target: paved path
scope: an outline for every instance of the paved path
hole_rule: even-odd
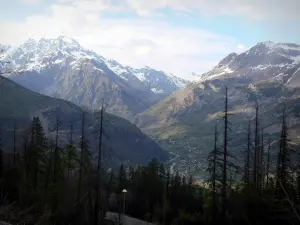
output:
[[[124,221],[125,219],[125,224],[123,225],[154,225],[154,224],[134,218],[130,217],[125,215]],[[106,214],[106,218],[111,220],[116,221],[118,217],[118,214],[116,213],[111,212],[107,212]],[[122,214],[121,217],[122,219]]]

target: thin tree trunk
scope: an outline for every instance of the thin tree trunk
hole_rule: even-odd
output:
[[[251,121],[249,120],[248,124],[248,128],[247,145],[246,159],[245,168],[245,179],[248,190],[249,190],[250,182],[250,163],[251,147],[252,147],[251,144]]]
[[[266,177],[266,188],[270,187],[269,186],[269,181],[270,165],[270,156],[271,144],[271,140],[269,136],[268,148],[267,159]]]
[[[16,164],[16,132],[17,128],[16,126],[16,122],[14,121],[13,136],[13,166],[17,165]]]
[[[104,109],[104,105],[102,104],[101,114],[99,132],[99,136],[98,155],[97,171],[96,184],[96,191],[95,196],[94,215],[94,225],[98,225],[99,221],[99,201],[100,183],[101,169],[102,151],[102,145],[103,127],[103,121]]]
[[[225,101],[224,120],[224,134],[223,159],[223,168],[222,187],[222,217],[224,220],[225,222],[226,217],[227,199],[227,167],[228,141],[228,89],[226,85]]]
[[[70,148],[73,147],[73,128],[74,130],[73,125],[73,121],[71,121],[70,124],[70,137],[69,146]],[[69,153],[68,156],[68,160],[67,165],[68,163],[67,168],[68,166],[67,171],[67,180],[69,180],[70,171],[71,167],[70,169],[71,165],[71,159]]]
[[[216,187],[216,176],[217,152],[218,147],[217,146],[218,139],[217,124],[215,127],[214,148],[213,161],[213,171],[212,182],[213,200],[212,198],[213,204],[213,221],[217,220],[216,219]]]
[[[60,123],[58,116],[58,113],[56,116],[56,131],[55,142],[54,157],[53,168],[54,166],[53,171],[53,182],[55,185],[57,181],[58,171],[58,150],[59,152],[58,147],[58,135]]]
[[[81,193],[81,188],[83,168],[83,159],[84,143],[84,134],[85,118],[85,112],[83,112],[82,119],[82,123],[81,140],[81,144],[80,161],[79,175],[78,182],[78,188],[77,199],[78,203],[80,201]]]
[[[256,109],[255,126],[255,139],[254,154],[253,171],[253,181],[256,188],[258,187],[258,166],[259,148],[259,142],[258,133],[259,125],[258,116],[259,110],[258,103],[256,103]]]
[[[263,163],[264,157],[264,131],[262,128],[261,141],[261,146],[260,151],[261,149],[260,153],[259,164],[260,172],[259,170],[260,180],[260,186],[261,190],[263,189],[264,185],[264,167]]]
[[[2,124],[0,124],[0,179],[2,179],[3,175],[3,168],[4,170],[3,163],[3,144],[2,129]]]

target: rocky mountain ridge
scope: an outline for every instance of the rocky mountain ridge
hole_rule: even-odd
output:
[[[10,60],[9,69],[14,72],[6,75],[6,76],[29,89],[51,96],[61,98],[92,109],[100,109],[103,98],[105,98],[108,104],[107,111],[127,119],[132,120],[135,115],[143,111],[161,99],[184,86],[188,82],[182,79],[166,73],[147,67],[139,69],[134,69],[130,67],[126,67],[115,61],[106,59],[92,51],[82,48],[78,42],[73,39],[62,36],[55,39],[47,39],[43,38],[37,41],[30,39],[23,44],[15,47],[9,46],[2,46],[3,52],[3,60]]]
[[[281,116],[283,105],[287,104],[291,139],[295,143],[300,143],[300,81],[300,46],[295,44],[288,44],[266,42],[259,43],[240,55],[234,53],[227,56],[215,67],[210,71],[202,75],[200,81],[190,84],[161,101],[139,115],[136,122],[146,133],[160,142],[166,148],[177,155],[177,160],[171,166],[182,171],[192,171],[196,173],[206,166],[207,153],[213,148],[213,134],[214,126],[218,123],[221,141],[223,125],[221,118],[223,114],[225,87],[229,88],[229,111],[234,115],[230,117],[230,121],[233,125],[231,135],[230,150],[237,155],[241,155],[241,145],[245,142],[248,119],[253,120],[255,102],[259,102],[261,124],[259,129],[264,129],[266,139],[269,135],[274,142],[274,154],[277,150],[276,141],[279,136]]]

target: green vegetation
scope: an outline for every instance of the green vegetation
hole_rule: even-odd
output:
[[[249,121],[248,133],[245,133],[244,145],[239,147],[246,150],[245,160],[230,152],[230,136],[235,133],[231,130],[233,117],[228,109],[228,99],[226,97],[224,115],[220,121],[224,125],[215,129],[213,138],[206,141],[211,151],[205,160],[209,162],[207,167],[203,168],[209,175],[207,180],[200,183],[195,181],[192,175],[185,176],[178,173],[172,173],[154,158],[147,166],[126,167],[121,165],[118,172],[108,171],[103,159],[103,137],[105,133],[104,120],[105,114],[101,111],[97,137],[98,141],[98,154],[93,154],[86,136],[86,127],[85,112],[81,118],[81,127],[80,148],[76,149],[73,143],[77,140],[73,136],[73,125],[70,126],[70,137],[68,143],[62,147],[58,142],[61,124],[60,119],[56,118],[54,138],[48,139],[45,134],[38,116],[33,118],[31,125],[23,135],[23,146],[19,147],[16,156],[14,151],[4,153],[2,146],[2,132],[0,132],[0,186],[1,192],[5,198],[1,198],[2,210],[0,214],[0,220],[15,224],[106,224],[105,215],[107,211],[116,212],[120,217],[117,224],[122,224],[122,216],[123,212],[131,216],[157,224],[165,225],[170,224],[181,225],[204,224],[210,225],[215,224],[268,224],[272,223],[283,224],[288,220],[290,224],[299,224],[299,201],[300,160],[298,160],[289,137],[289,131],[287,127],[287,110],[281,111],[281,125],[278,145],[279,151],[274,158],[271,154],[275,148],[270,142],[266,143],[266,137],[261,129],[262,122],[259,118],[260,109],[257,104],[254,125]],[[127,189],[126,197],[122,190]],[[16,164],[12,161],[16,157]]]

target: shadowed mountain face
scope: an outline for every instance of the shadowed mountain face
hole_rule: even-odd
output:
[[[131,120],[138,113],[142,112],[161,99],[167,96],[187,84],[188,82],[170,74],[147,67],[139,69],[124,66],[113,60],[108,60],[92,51],[84,49],[75,40],[61,36],[56,39],[41,39],[37,41],[31,39],[27,41],[22,45],[17,47],[2,46],[5,52],[5,60],[11,61],[10,68],[14,73],[8,74],[9,78],[31,90],[54,97],[58,97],[92,109],[100,109],[104,97],[107,103],[107,111],[115,115]]]
[[[279,137],[280,126],[283,104],[287,104],[290,135],[294,143],[299,143],[300,122],[299,117],[300,103],[300,46],[293,44],[277,44],[270,42],[264,42],[239,55],[234,53],[229,55],[210,71],[202,75],[200,81],[189,85],[166,98],[139,115],[135,121],[140,127],[172,152],[178,154],[177,159],[173,167],[182,171],[191,170],[197,172],[199,168],[205,168],[207,153],[213,149],[214,126],[218,123],[220,147],[222,144],[223,123],[221,118],[223,114],[225,87],[228,86],[229,92],[229,111],[233,114],[230,118],[231,126],[229,147],[236,155],[241,156],[247,137],[246,133],[248,120],[253,120],[255,102],[258,101],[260,108],[260,129],[264,129],[266,139],[269,135],[274,142],[274,154],[278,151],[276,141]]]
[[[63,146],[68,143],[70,135],[70,122],[72,119],[74,126],[74,139],[76,144],[80,144],[81,126],[83,111],[84,110],[70,102],[50,97],[33,92],[1,76],[0,77],[0,122],[3,126],[4,144],[7,151],[12,150],[12,127],[15,120],[18,128],[18,133],[17,137],[18,143],[18,150],[22,152],[22,136],[30,124],[30,121],[33,116],[39,116],[47,136],[50,137],[54,135],[55,127],[55,122],[57,114],[62,123],[60,127],[60,144]],[[123,162],[130,164],[145,164],[154,157],[162,161],[168,159],[168,153],[164,152],[155,142],[140,131],[137,127],[126,120],[105,112],[104,117],[104,131],[105,133],[103,150],[107,165],[110,162],[117,165]],[[90,145],[90,150],[95,151],[98,143],[96,134],[97,126],[99,117],[99,113],[93,113],[85,111],[85,133]]]

